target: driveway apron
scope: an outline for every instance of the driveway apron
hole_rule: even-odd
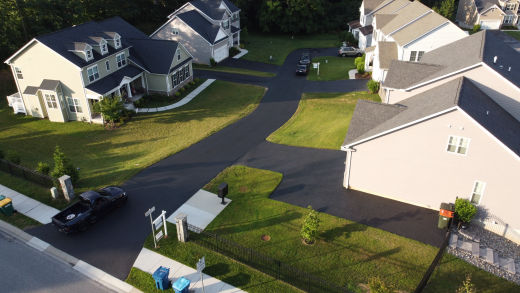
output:
[[[180,152],[173,155],[145,169],[122,185],[129,195],[128,203],[122,208],[115,211],[83,233],[72,235],[63,235],[49,224],[31,229],[28,232],[64,251],[97,267],[121,279],[125,279],[142,247],[144,241],[151,231],[149,221],[143,213],[155,205],[158,215],[160,210],[167,210],[167,217],[221,171],[227,167],[238,162],[251,166],[274,170],[285,174],[282,183],[272,196],[275,199],[303,206],[310,204],[322,211],[371,225],[435,245],[434,236],[422,237],[417,235],[426,234],[428,228],[414,223],[422,219],[429,224],[434,217],[432,212],[372,196],[344,190],[341,184],[344,168],[344,152],[336,151],[280,146],[265,142],[265,138],[285,123],[295,113],[302,93],[309,83],[304,77],[294,75],[294,67],[302,50],[296,50],[288,56],[283,66],[277,69],[277,76],[273,78],[243,77],[237,80],[224,73],[204,71],[205,77],[228,79],[237,82],[265,85],[268,89],[257,109],[250,115]],[[366,88],[359,81],[343,81],[338,89],[343,93]]]

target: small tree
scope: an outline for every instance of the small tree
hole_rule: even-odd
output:
[[[50,168],[49,164],[42,162],[38,162],[38,164],[36,170],[38,172],[49,176]]]
[[[370,92],[374,94],[378,92],[379,91],[380,83],[374,80],[370,80],[369,82],[368,80],[367,86]]]
[[[71,179],[74,184],[79,180],[79,172],[72,164],[61,150],[59,146],[56,146],[53,156],[54,162],[54,168],[51,173],[51,177],[58,178],[64,175],[70,175]]]
[[[364,74],[365,72],[365,53],[364,55],[360,57],[356,57],[354,61],[354,63],[359,74]]]
[[[460,198],[457,198],[455,202],[455,212],[460,220],[461,221],[465,223],[469,223],[473,218],[477,211],[477,209],[469,200]]]
[[[305,243],[310,244],[314,243],[316,239],[320,221],[318,217],[318,213],[312,209],[312,206],[308,206],[309,213],[307,215],[303,222],[300,234],[303,239]]]
[[[370,293],[392,293],[396,291],[392,288],[388,286],[378,277],[373,277],[369,279],[369,283],[368,284],[370,289]]]
[[[457,290],[456,293],[475,293],[477,292],[475,287],[474,284],[471,283],[471,275],[467,274],[465,279],[462,284]]]
[[[472,30],[472,34],[475,33],[476,33],[481,30],[481,25],[479,24],[475,24],[477,25],[474,25]]]
[[[106,97],[94,105],[94,112],[102,114],[104,120],[109,121],[110,128],[114,127],[116,121],[120,119],[122,111],[124,110],[124,106],[119,95],[114,97]]]
[[[443,2],[442,0],[440,7],[435,6],[434,8],[433,6],[433,10],[446,18],[450,20],[452,20],[455,12],[455,0],[444,0]]]
[[[21,163],[21,158],[19,154],[16,151],[12,150],[8,150],[6,155],[6,159],[11,162],[18,165]]]

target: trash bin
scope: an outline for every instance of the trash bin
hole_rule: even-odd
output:
[[[2,195],[0,195],[0,211],[7,216],[11,216],[14,212],[14,210],[11,198],[6,197]]]
[[[187,279],[183,277],[182,277],[178,279],[172,286],[175,292],[176,293],[189,293],[189,291],[190,281]]]
[[[156,287],[158,289],[163,290],[167,290],[170,286],[170,282],[168,277],[169,273],[169,268],[164,267],[160,266],[152,275],[155,281]]]
[[[441,203],[440,211],[439,213],[438,228],[440,229],[444,229],[448,228],[450,222],[454,215],[454,206],[453,204],[445,203]]]

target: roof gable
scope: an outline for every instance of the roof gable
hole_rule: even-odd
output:
[[[169,72],[170,66],[175,56],[175,54],[179,45],[176,41],[152,39],[131,39],[132,47],[130,51],[130,60],[152,73],[163,74],[168,74]]]
[[[385,26],[381,28],[382,32],[386,35],[389,35],[393,33],[397,30],[403,28],[403,27],[411,24],[415,20],[423,16],[427,13],[431,13],[432,11],[430,8],[417,1],[415,1],[400,10],[396,17],[389,21]]]
[[[210,22],[205,18],[196,10],[193,10],[175,15],[189,26],[197,33],[207,41],[211,44],[215,44],[216,42],[221,41],[216,39],[218,34],[221,29],[219,25],[215,25]],[[227,38],[227,34],[226,37],[220,39]]]
[[[431,12],[415,21],[409,25],[398,31],[392,35],[393,39],[402,46],[404,46],[417,39],[438,28],[442,26],[450,23],[449,21],[440,15],[434,12]]]

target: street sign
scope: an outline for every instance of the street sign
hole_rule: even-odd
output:
[[[151,215],[151,212],[152,214],[155,210],[155,206],[154,206],[151,208],[146,212],[145,213],[145,217],[147,217]]]
[[[161,231],[159,231],[155,236],[156,241],[159,241],[163,236],[163,232]]]
[[[313,68],[316,69],[318,68],[319,64],[320,63],[313,63]]]
[[[197,263],[197,272],[201,273],[205,267],[205,259],[203,256]]]

